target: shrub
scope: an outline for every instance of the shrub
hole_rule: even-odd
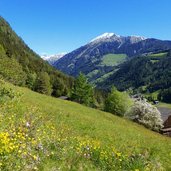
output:
[[[133,106],[131,108],[124,116],[136,122],[141,124],[150,129],[156,131],[158,131],[163,127],[162,122],[161,115],[157,108],[144,100],[139,100],[141,101],[135,101]]]
[[[3,80],[0,80],[0,102],[3,103],[1,102],[6,102],[10,101],[14,99],[18,99],[19,96],[20,98],[20,93],[18,92],[16,92],[8,86],[7,85]]]
[[[110,112],[117,115],[122,116],[124,116],[125,113],[128,109],[131,102],[131,101],[127,94],[125,93],[120,92],[114,87],[113,86],[111,92],[108,96],[105,102],[105,111]]]

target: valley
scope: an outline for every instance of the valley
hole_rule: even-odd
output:
[[[171,51],[170,10],[171,2],[160,2],[146,0],[139,2],[135,0],[129,1],[118,1],[114,0],[104,1],[93,0],[79,1],[38,1],[10,1],[0,0],[0,7],[0,171],[171,171]]]

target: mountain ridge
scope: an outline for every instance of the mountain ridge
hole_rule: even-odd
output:
[[[53,66],[63,72],[70,75],[75,77],[81,72],[88,76],[89,80],[93,82],[94,84],[95,79],[99,79],[105,75],[117,69],[117,62],[115,66],[112,66],[104,65],[105,55],[112,54],[116,55],[120,55],[123,54],[127,56],[125,59],[126,60],[133,57],[140,56],[144,54],[152,53],[161,51],[171,49],[171,41],[165,41],[157,39],[151,38],[145,38],[141,36],[125,36],[127,37],[117,35],[113,33],[105,33],[97,37],[85,45],[67,54],[57,61],[55,62]],[[115,60],[111,55],[111,60]]]

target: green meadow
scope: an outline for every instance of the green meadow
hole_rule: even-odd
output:
[[[36,93],[26,88],[15,87],[7,83],[3,83],[3,85],[6,95],[1,97],[1,108],[0,112],[1,116],[1,131],[0,135],[1,139],[0,156],[1,156],[0,163],[1,170],[9,170],[13,168],[16,170],[72,170],[133,170],[137,171],[144,170],[170,170],[171,150],[171,139],[149,130],[137,124],[130,121],[105,112],[90,108],[84,106],[73,102],[67,101]],[[17,153],[17,157],[13,156]]]
[[[168,53],[166,52],[162,52],[164,53],[159,53],[147,55],[150,57],[159,58],[166,57]]]
[[[126,58],[128,56],[125,54],[106,54],[108,55],[104,55],[103,58],[102,64],[105,65],[110,66],[114,66],[119,63],[123,62]]]

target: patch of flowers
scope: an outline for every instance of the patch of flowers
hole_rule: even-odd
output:
[[[77,147],[76,149],[79,157],[89,161],[93,162],[94,165],[101,170],[116,170],[120,171],[127,170],[148,171],[153,170],[160,171],[164,170],[160,163],[153,160],[150,160],[149,156],[147,154],[145,155],[140,153],[138,154],[133,154],[129,155],[116,149],[115,147],[102,145],[100,141],[91,139],[90,137],[84,138],[79,138],[81,137],[77,138]]]

